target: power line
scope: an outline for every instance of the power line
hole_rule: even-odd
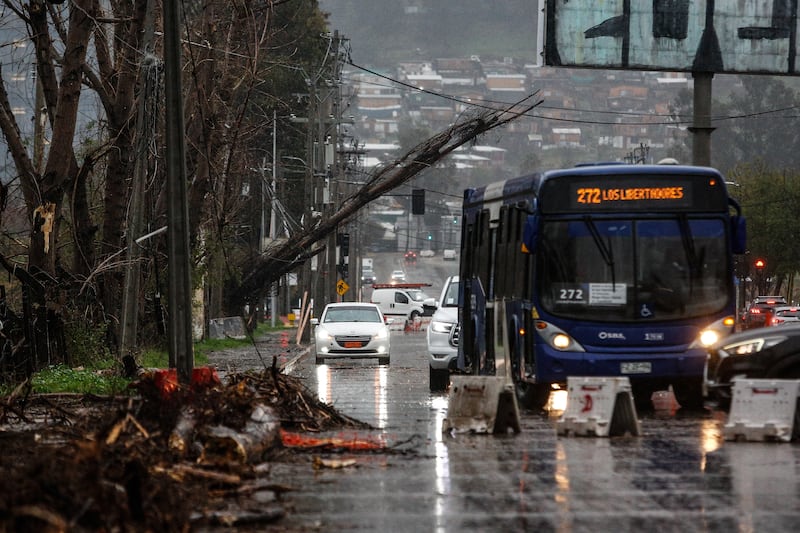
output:
[[[548,116],[537,113],[527,113],[522,116],[569,123],[601,125],[623,125],[627,126],[646,125],[689,125],[694,122],[690,115],[672,114],[661,114],[641,112],[624,112],[578,108],[570,108],[540,105],[536,109],[544,109],[561,112],[569,112],[607,114],[619,116],[665,117],[671,119],[666,121],[653,121],[631,122],[606,121],[575,119]],[[470,100],[465,100],[451,94],[441,93],[418,87],[354,63],[351,61],[346,62],[355,68],[389,81],[393,85],[382,85],[388,87],[399,85],[411,91],[424,93],[468,106],[486,109],[496,109],[489,104],[506,105],[509,103],[487,99],[481,99],[487,105],[482,105]],[[734,115],[712,116],[710,121],[715,122],[765,117],[765,116],[792,110],[800,109],[800,105],[792,105],[779,108],[755,112]],[[781,117],[767,117],[772,118],[791,119],[800,118],[800,114]],[[685,120],[678,120],[672,117],[689,117]],[[374,85],[383,86],[374,82],[368,82]]]

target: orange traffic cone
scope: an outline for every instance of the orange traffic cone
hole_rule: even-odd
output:
[[[281,347],[286,348],[288,348],[289,344],[289,337],[288,332],[283,331],[285,332],[281,332],[280,339]]]

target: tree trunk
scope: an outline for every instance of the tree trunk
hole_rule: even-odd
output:
[[[74,0],[70,13],[69,28],[61,68],[62,76],[58,94],[58,102],[53,119],[52,136],[48,158],[44,173],[40,180],[38,205],[29,205],[28,210],[34,223],[31,230],[31,243],[28,261],[30,267],[36,267],[54,276],[57,252],[57,244],[56,237],[60,223],[65,184],[69,182],[69,171],[72,166],[63,162],[73,160],[74,155],[72,145],[74,138],[81,86],[82,70],[85,60],[88,41],[91,35],[94,1],[90,0]]]

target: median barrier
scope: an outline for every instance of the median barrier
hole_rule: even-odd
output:
[[[568,396],[565,411],[556,423],[556,428],[559,435],[593,436],[602,437],[629,434],[635,436],[642,435],[634,403],[630,382],[627,377],[567,377]]]
[[[727,421],[722,430],[725,440],[744,441],[781,441],[786,442],[800,438],[800,414],[797,407],[800,402],[800,380],[756,379],[738,379],[733,382],[731,406]]]

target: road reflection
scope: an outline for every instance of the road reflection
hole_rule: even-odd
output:
[[[641,436],[601,437],[558,436],[556,428],[566,391],[552,395],[550,416],[521,411],[521,433],[504,435],[479,435],[442,433],[448,409],[448,394],[430,393],[427,380],[428,364],[423,337],[409,334],[398,338],[398,359],[386,368],[369,361],[333,361],[319,365],[300,366],[319,400],[354,418],[375,426],[389,445],[402,443],[385,456],[359,455],[359,469],[323,473],[332,484],[315,483],[298,509],[308,524],[325,524],[329,530],[348,530],[356,519],[363,530],[433,531],[444,533],[455,531],[637,531],[649,528],[670,531],[797,531],[800,484],[800,447],[795,443],[752,443],[725,441],[722,434],[726,416],[715,411],[712,416],[640,413]],[[316,481],[322,474],[313,471],[308,478]]]
[[[451,484],[449,458],[447,446],[443,439],[443,425],[447,414],[448,398],[444,396],[434,396],[431,400],[431,407],[434,411],[433,430],[429,436],[434,444],[435,462],[435,501],[434,505],[435,521],[435,532],[447,532],[447,522],[446,518],[447,510],[446,503],[451,491]]]
[[[366,417],[362,414],[357,415],[360,419],[371,424],[379,429],[386,429],[388,421],[388,366],[347,366],[320,364],[316,366],[316,378],[317,396],[320,402],[333,405],[334,404],[360,403],[362,408],[372,409],[371,417]],[[364,372],[372,376],[372,402],[367,402],[360,389],[352,389],[346,385],[352,381],[352,377],[343,373]],[[337,380],[341,382],[337,384]]]

